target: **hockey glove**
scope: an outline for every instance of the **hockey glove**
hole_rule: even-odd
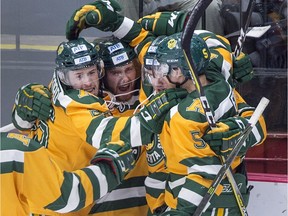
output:
[[[211,130],[205,135],[202,138],[205,142],[209,144],[210,148],[218,155],[227,158],[228,156],[235,146],[238,140],[242,135],[241,133],[245,128],[248,123],[248,120],[242,117],[231,117],[224,120],[219,121],[217,124],[217,128]],[[244,144],[240,151],[238,155],[244,155],[249,147],[249,145],[245,146],[245,144]]]
[[[254,74],[253,73],[253,68],[249,55],[247,55],[242,52],[241,52],[239,56],[235,59],[234,58],[233,67],[233,78],[236,82],[237,83],[243,83],[248,81],[252,79]]]
[[[120,26],[123,21],[124,17],[118,14],[117,12],[122,10],[120,6],[116,0],[96,0],[95,2],[85,5],[75,11],[67,23],[66,28],[66,39],[71,40],[77,39],[79,35],[82,30],[90,27],[94,27],[100,30],[105,31],[114,31]]]
[[[142,108],[138,114],[140,122],[145,128],[153,133],[157,134],[161,133],[164,122],[165,117],[169,110],[174,106],[178,104],[181,100],[182,99],[186,97],[188,93],[185,89],[179,88],[175,88],[171,89],[168,89],[163,91],[152,97],[148,104],[147,104]]]
[[[122,141],[120,141],[116,143],[112,142],[108,143],[104,148],[98,150],[96,154],[92,160],[91,159],[91,164],[96,164],[100,162],[105,163],[106,163],[110,166],[114,173],[118,178],[118,181],[121,182],[128,173],[133,169],[135,164],[135,160],[130,145],[126,144]]]
[[[145,16],[142,18],[138,20],[138,21],[145,30],[153,32],[153,34],[157,36],[164,35],[170,35],[182,31],[184,27],[187,15],[187,12],[181,11],[176,11],[172,12],[158,12],[154,14]]]
[[[18,114],[22,119],[26,121],[31,122],[37,119],[44,120],[44,121],[48,119],[53,110],[53,108],[51,104],[51,100],[50,100],[52,96],[48,88],[42,85],[34,83],[21,87],[16,94],[15,103],[15,108]]]

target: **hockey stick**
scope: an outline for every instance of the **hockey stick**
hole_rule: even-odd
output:
[[[256,108],[256,109],[250,119],[248,124],[243,132],[241,137],[236,144],[234,148],[229,155],[226,161],[221,168],[215,178],[204,197],[203,198],[197,208],[193,216],[201,216],[202,212],[206,209],[206,206],[209,202],[226,173],[242,147],[243,144],[248,137],[253,128],[269,103],[269,101],[267,98],[263,97]]]
[[[10,124],[4,126],[0,128],[0,132],[8,132],[12,130],[16,129],[13,124],[14,123],[10,123]]]
[[[248,12],[247,18],[246,21],[244,28],[244,30],[242,26],[241,25],[240,33],[239,37],[238,37],[236,46],[235,47],[234,56],[237,58],[240,54],[241,53],[243,48],[243,44],[246,39],[247,32],[251,19],[252,12],[254,7],[255,3],[256,0],[250,0],[247,8]],[[241,16],[242,18],[242,11],[240,11]],[[239,3],[242,4],[242,1]],[[242,25],[242,23],[239,24]]]
[[[191,77],[194,82],[197,92],[198,90],[200,100],[205,113],[206,118],[212,130],[216,128],[216,123],[203,88],[199,79],[199,78],[195,72],[195,66],[192,57],[190,47],[191,40],[198,21],[204,13],[205,10],[209,5],[212,1],[210,0],[199,0],[196,4],[194,8],[189,12],[190,16],[188,20],[182,35],[182,41],[181,39],[183,51],[188,65],[190,69],[190,73]],[[232,187],[235,198],[239,207],[240,213],[244,216],[248,215],[246,208],[244,204],[243,198],[240,191],[234,178],[230,166],[227,173],[228,179]],[[225,158],[222,156],[220,158],[223,164],[225,162]]]
[[[194,7],[189,13],[189,18],[187,22],[184,30],[182,34],[181,43],[184,54],[185,57],[190,70],[190,74],[192,79],[199,94],[199,97],[204,110],[208,122],[211,128],[216,128],[216,124],[207,99],[204,92],[199,79],[195,71],[196,71],[195,65],[193,60],[192,57],[190,49],[191,39],[192,37],[198,21],[199,21],[205,10],[210,4],[213,0],[198,0],[198,1]]]

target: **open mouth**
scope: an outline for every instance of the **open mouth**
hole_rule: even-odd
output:
[[[94,92],[96,88],[94,87],[95,88],[83,89],[86,91],[90,93],[93,93]]]
[[[124,92],[130,90],[130,84],[122,84],[124,85],[121,85],[117,88],[122,92]]]

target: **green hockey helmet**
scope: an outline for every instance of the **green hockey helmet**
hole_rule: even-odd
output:
[[[181,39],[182,33],[177,33],[170,36],[165,37],[159,44],[156,53],[155,59],[153,63],[153,73],[159,74],[160,71],[162,77],[163,76],[171,75],[174,68],[179,68],[186,79],[191,79],[190,70],[185,58],[181,43]],[[191,40],[190,48],[191,50],[192,58],[196,67],[196,71],[197,75],[204,74],[210,60],[210,52],[208,47],[204,40],[198,35],[194,34]]]
[[[141,72],[142,78],[142,82],[147,85],[151,85],[151,81],[149,76],[152,72],[153,61],[154,63],[157,61],[156,58],[156,51],[159,45],[163,40],[166,36],[162,35],[153,40],[144,56],[143,61],[144,62],[142,66]]]
[[[104,67],[107,69],[115,67],[124,65],[129,62],[136,58],[136,54],[133,49],[133,48],[129,46],[129,44],[120,41],[118,38],[113,37],[106,40],[102,41],[97,44],[96,45],[96,49],[98,49],[100,55],[103,60],[104,63]]]
[[[73,40],[66,42],[62,42],[57,48],[56,67],[57,74],[61,81],[66,85],[70,85],[69,78],[68,80],[67,73],[70,71],[76,71],[81,69],[90,67],[96,65],[99,79],[103,77],[104,75],[103,62],[99,56],[99,54],[92,43],[87,42],[84,38],[78,38],[77,40]]]
[[[153,64],[153,61],[156,55],[156,51],[159,45],[163,40],[166,36],[162,35],[163,36],[159,36],[155,39],[154,39],[147,50],[146,54],[144,56],[144,68],[150,69]]]

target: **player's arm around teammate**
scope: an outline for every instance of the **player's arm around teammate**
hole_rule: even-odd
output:
[[[79,170],[69,172],[62,170],[54,160],[50,157],[48,152],[45,148],[35,141],[23,135],[14,133],[1,133],[1,144],[0,148],[1,156],[1,173],[0,177],[1,187],[1,215],[28,215],[30,212],[30,205],[32,204],[60,213],[64,213],[76,211],[91,204],[96,200],[100,198],[120,184],[124,177],[134,166],[135,161],[129,145],[125,145],[122,141],[115,143],[110,143],[98,152],[91,161],[91,165]]]

